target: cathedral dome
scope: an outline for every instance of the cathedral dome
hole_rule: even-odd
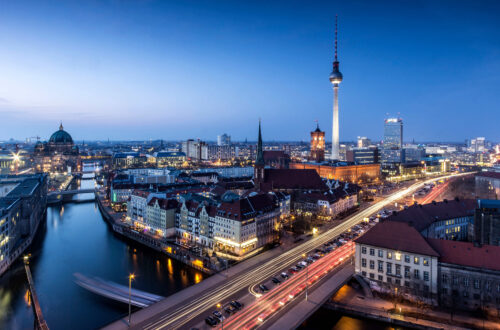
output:
[[[51,136],[49,140],[49,143],[68,144],[73,144],[73,141],[71,135],[65,131],[64,130],[62,124],[61,124],[58,131],[54,132]]]

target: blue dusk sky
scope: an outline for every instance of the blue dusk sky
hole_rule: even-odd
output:
[[[384,117],[400,115],[404,121],[404,140],[409,141],[459,141],[479,135],[495,141],[500,140],[500,1],[164,1],[46,1],[0,0],[0,139],[38,136],[46,140],[62,121],[67,131],[77,140],[112,139],[173,139],[199,138],[215,141],[217,135],[226,132],[235,140],[256,140],[258,119],[262,118],[264,140],[307,140],[316,120],[331,140],[332,90],[328,77],[332,67],[335,13],[339,15],[339,51],[340,69],[344,76],[339,95],[341,141],[353,140],[358,136],[367,136],[375,141],[382,138]]]

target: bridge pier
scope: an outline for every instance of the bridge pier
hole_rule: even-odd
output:
[[[36,329],[49,330],[49,328],[43,316],[42,312],[37,296],[35,289],[34,284],[29,266],[29,257],[24,255],[24,264],[29,286],[29,291],[31,296],[32,304],[35,315],[35,323]]]

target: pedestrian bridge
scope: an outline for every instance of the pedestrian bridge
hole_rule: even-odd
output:
[[[84,193],[93,193],[97,190],[94,188],[89,188],[87,189],[80,189],[70,190],[58,191],[50,192],[46,195],[50,196],[48,197],[62,195],[60,196],[68,195],[72,195]]]
[[[129,303],[129,287],[115,283],[111,281],[107,281],[97,277],[89,277],[79,273],[74,274],[76,284],[89,291],[104,297],[127,304]],[[130,294],[130,301],[131,305],[142,308],[147,307],[165,298],[164,297],[156,295],[136,289],[131,289]]]

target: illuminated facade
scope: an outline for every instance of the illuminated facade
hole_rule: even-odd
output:
[[[80,171],[81,166],[78,147],[74,143],[70,134],[65,131],[62,124],[61,124],[58,131],[54,132],[51,136],[48,142],[37,142],[33,155],[35,168],[36,172],[63,172]]]
[[[354,183],[372,181],[378,180],[380,175],[380,164],[351,165],[339,166],[325,164],[305,163],[290,163],[290,169],[314,169],[320,177],[332,180],[339,180]]]
[[[318,124],[316,130],[310,133],[311,137],[310,148],[310,160],[316,162],[320,162],[324,161],[325,157],[325,132],[321,131],[319,127],[319,125]]]

